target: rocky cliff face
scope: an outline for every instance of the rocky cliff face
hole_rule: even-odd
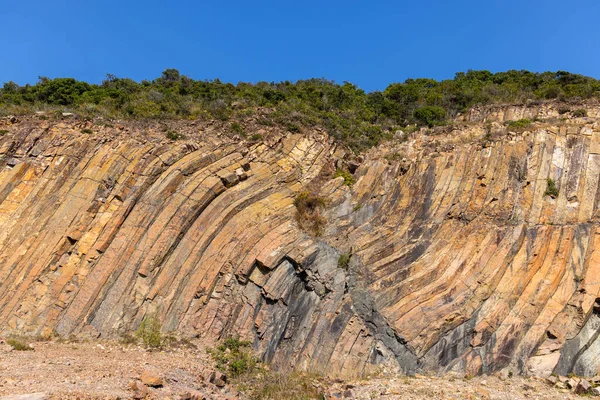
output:
[[[330,178],[334,163],[344,164],[344,152],[320,131],[303,134],[268,134],[262,143],[250,143],[225,134],[219,127],[187,124],[188,140],[165,142],[153,127],[124,129],[88,125],[94,134],[83,134],[76,122],[6,121],[0,143],[0,324],[3,331],[114,336],[135,329],[147,315],[157,315],[164,329],[212,339],[234,335],[252,340],[258,353],[269,362],[341,375],[362,374],[383,366],[409,373],[420,371],[486,373],[502,369],[516,373],[596,374],[600,368],[600,232],[598,228],[600,161],[600,108],[588,105],[588,117],[561,119],[556,106],[502,108],[474,111],[460,118],[454,130],[438,136],[414,133],[404,143],[395,142],[369,152],[355,171],[356,184],[349,188],[341,178]],[[308,188],[327,200],[322,212],[327,222],[320,238],[299,229],[294,199]],[[540,119],[521,133],[505,129],[501,122],[528,117]],[[555,182],[559,195],[547,196],[548,177]]]

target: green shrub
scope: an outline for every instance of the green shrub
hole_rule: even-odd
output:
[[[237,122],[233,122],[230,126],[232,131],[237,134],[242,135],[240,136],[245,136],[245,133],[243,128],[241,124]]]
[[[100,84],[91,84],[70,78],[50,79],[42,76],[35,85],[20,86],[13,82],[6,82],[0,89],[0,108],[5,113],[24,114],[42,109],[50,115],[62,119],[62,111],[68,110],[83,116],[101,116],[111,118],[148,118],[190,120],[215,118],[224,121],[234,118],[240,124],[258,114],[257,123],[269,126],[277,124],[280,128],[296,133],[318,126],[324,129],[332,137],[358,152],[377,145],[390,138],[397,127],[418,124],[431,127],[439,125],[474,106],[497,104],[538,104],[547,99],[600,99],[600,80],[563,71],[535,73],[524,70],[512,70],[503,72],[475,71],[457,72],[454,78],[442,81],[420,78],[390,84],[385,90],[368,93],[351,83],[338,84],[324,79],[309,79],[290,82],[225,83],[218,80],[194,80],[173,69],[167,69],[156,80],[139,82],[110,75]],[[564,105],[560,112],[567,112]]]
[[[299,133],[301,132],[301,128],[296,124],[291,122],[286,124],[286,128],[289,132],[294,133]]]
[[[91,134],[94,132],[91,129],[85,128],[81,130],[81,133],[86,134]]]
[[[558,109],[558,113],[561,115],[568,113],[571,111],[570,107],[564,106],[560,106]]]
[[[1,136],[9,132],[9,131],[4,129],[0,129],[0,136]]]
[[[587,110],[583,109],[577,109],[572,112],[572,116],[575,117],[579,117],[577,118],[583,117],[587,117],[588,115]]]
[[[176,141],[183,138],[183,135],[182,135],[177,132],[173,130],[168,130],[166,134],[167,139]]]
[[[351,256],[351,254],[349,253],[341,253],[338,259],[338,268],[340,268],[346,270],[348,267],[350,262]]]
[[[529,119],[519,119],[521,120],[516,120],[507,122],[507,127],[510,128],[519,130],[521,129],[525,129],[529,127],[530,127],[533,122]]]
[[[34,349],[27,343],[26,342],[19,339],[13,338],[11,338],[7,340],[7,344],[13,347],[14,350],[19,351],[30,351]]]
[[[254,142],[259,142],[263,140],[263,136],[260,134],[253,134],[250,138],[251,141]]]
[[[163,347],[164,342],[164,338],[161,332],[161,326],[159,321],[156,316],[152,315],[153,316],[146,316],[136,331],[135,336],[143,343],[146,348],[151,348],[155,349]]]
[[[216,368],[234,378],[247,373],[251,372],[256,368],[258,361],[255,356],[251,353],[250,348],[251,343],[247,341],[242,341],[237,338],[229,338],[225,340],[214,349],[206,349],[216,363]]]
[[[414,111],[414,116],[417,121],[422,124],[432,127],[437,125],[441,125],[444,123],[446,116],[446,111],[442,107],[436,106],[427,106],[418,109]]]
[[[343,177],[344,181],[344,184],[350,187],[356,182],[355,177],[348,171],[337,168],[335,172],[334,177],[335,178],[339,177]]]
[[[559,193],[558,187],[557,189],[554,179],[548,178],[547,181],[547,186],[546,190],[544,194],[546,196],[551,196],[549,197],[554,198],[558,197]]]

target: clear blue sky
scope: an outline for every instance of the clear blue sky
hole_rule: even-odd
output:
[[[349,81],[367,90],[383,89],[390,83],[413,77],[452,78],[455,72],[471,69],[488,69],[495,72],[511,69],[526,69],[534,71],[563,70],[600,78],[600,0],[560,1],[556,0],[450,1],[355,1],[351,0],[253,1],[164,1],[4,0],[0,2],[1,21],[0,50],[0,82],[12,80],[20,84],[35,83],[38,76],[69,77],[100,83],[108,73],[137,80],[157,78],[165,68],[174,68],[195,79],[219,79],[230,82],[294,80],[313,77],[323,77],[340,82]]]

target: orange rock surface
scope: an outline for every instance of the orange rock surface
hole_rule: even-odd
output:
[[[164,330],[214,339],[237,335],[250,341],[265,361],[338,375],[356,375],[384,368],[411,373],[419,371],[487,373],[503,369],[514,373],[598,375],[600,368],[600,235],[598,220],[600,164],[600,109],[589,106],[587,118],[560,119],[555,108],[544,106],[474,110],[458,119],[454,131],[438,137],[414,132],[406,143],[391,143],[369,151],[354,175],[357,181],[351,188],[325,172],[344,159],[344,151],[320,131],[297,134],[274,134],[257,144],[220,133],[218,127],[177,142],[166,141],[152,128],[135,127],[121,132],[105,126],[92,135],[80,133],[77,123],[25,120],[12,124],[0,141],[0,327],[4,333],[114,336],[135,330],[146,316],[157,316]],[[316,238],[298,228],[293,199],[308,186],[328,200],[323,212],[327,222],[323,236]],[[505,130],[487,144],[481,140],[486,131],[511,119],[540,118],[524,132]],[[548,177],[560,190],[556,199],[546,194]],[[347,269],[337,265],[341,254],[351,255]],[[387,157],[394,151],[402,152],[403,157]]]

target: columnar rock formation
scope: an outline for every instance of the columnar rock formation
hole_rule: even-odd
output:
[[[516,373],[596,374],[600,367],[600,234],[598,224],[600,161],[600,109],[588,106],[588,118],[560,119],[555,107],[486,109],[463,116],[454,132],[437,137],[414,133],[406,143],[392,143],[370,151],[354,174],[357,181],[351,188],[329,174],[334,163],[343,164],[343,151],[322,133],[270,135],[263,143],[251,143],[208,131],[178,142],[166,142],[140,128],[129,132],[95,127],[99,134],[82,134],[77,124],[27,120],[6,125],[9,132],[0,137],[0,325],[3,332],[115,335],[134,330],[148,314],[159,317],[164,330],[213,339],[236,335],[253,341],[256,351],[268,362],[343,375],[364,373],[383,365],[408,373],[419,371],[485,373],[502,369]],[[328,200],[323,211],[327,221],[323,236],[316,238],[298,228],[294,198],[308,188]],[[484,131],[500,127],[500,122],[526,117],[541,119],[523,132],[503,132],[483,142]],[[558,197],[546,194],[548,177],[557,184]],[[348,265],[337,263],[341,255],[351,255]]]

